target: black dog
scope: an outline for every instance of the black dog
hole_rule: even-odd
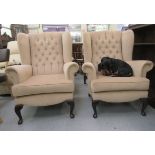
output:
[[[125,62],[121,60],[107,57],[103,57],[101,60],[101,62],[98,66],[98,71],[102,71],[103,75],[109,76],[124,77],[128,77],[133,76],[133,71],[130,65]]]

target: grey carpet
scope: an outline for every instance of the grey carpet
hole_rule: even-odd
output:
[[[17,125],[17,117],[14,112],[14,102],[12,97],[0,97],[0,117],[2,117],[4,122],[0,126],[0,131],[8,131],[6,130],[13,131],[19,131],[17,130],[26,131],[30,131],[34,130],[45,131],[49,130],[54,131],[97,131],[110,130],[119,131],[126,130],[124,131],[151,130],[155,130],[155,110],[149,106],[147,109],[147,116],[145,117],[141,116],[140,113],[141,104],[138,102],[131,103],[111,104],[99,104],[98,109],[98,118],[96,119],[92,118],[93,111],[91,105],[91,101],[89,97],[88,98],[87,85],[83,85],[83,76],[79,74],[76,77],[75,108],[75,116],[74,120],[69,118],[69,106],[65,103],[47,107],[23,107],[22,114],[25,122],[21,125]]]

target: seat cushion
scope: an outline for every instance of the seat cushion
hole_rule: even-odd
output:
[[[141,77],[112,77],[104,76],[100,76],[96,79],[91,81],[91,91],[94,92],[102,92],[106,91],[104,92],[113,91],[125,91],[123,90],[130,91],[140,90],[144,91],[149,89],[149,80],[145,78]]]
[[[54,75],[39,75],[33,76],[27,80],[22,83],[16,85],[12,87],[12,90],[13,96],[17,97],[22,96],[32,95],[41,94],[58,93],[66,93],[70,92],[70,93],[74,91],[74,85],[72,80],[66,80],[64,76],[64,74],[56,74]]]

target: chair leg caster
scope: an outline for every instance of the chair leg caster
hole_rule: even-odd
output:
[[[74,101],[67,101],[68,105],[69,103],[70,109],[70,117],[72,120],[75,116],[73,112],[74,108]]]
[[[15,112],[17,115],[19,119],[18,121],[18,125],[21,125],[23,123],[23,119],[21,113],[21,111],[23,107],[23,105],[16,105],[15,108]]]
[[[98,101],[93,101],[92,99],[92,103],[93,111],[94,111],[93,118],[97,118],[97,112],[96,108]]]

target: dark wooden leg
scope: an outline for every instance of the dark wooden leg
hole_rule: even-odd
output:
[[[16,105],[15,108],[15,112],[17,115],[19,119],[18,124],[19,125],[23,123],[23,119],[21,114],[21,110],[23,107],[23,105]]]
[[[93,101],[92,99],[92,106],[94,111],[93,118],[97,118],[97,112],[96,108],[98,101]]]
[[[141,99],[142,103],[141,114],[142,116],[146,116],[146,114],[145,110],[148,105],[148,100],[146,99]]]
[[[74,106],[74,101],[67,101],[68,105],[69,103],[70,109],[70,117],[71,119],[75,117],[74,112],[73,114]]]
[[[84,74],[84,84],[86,84],[87,77],[85,73]]]

